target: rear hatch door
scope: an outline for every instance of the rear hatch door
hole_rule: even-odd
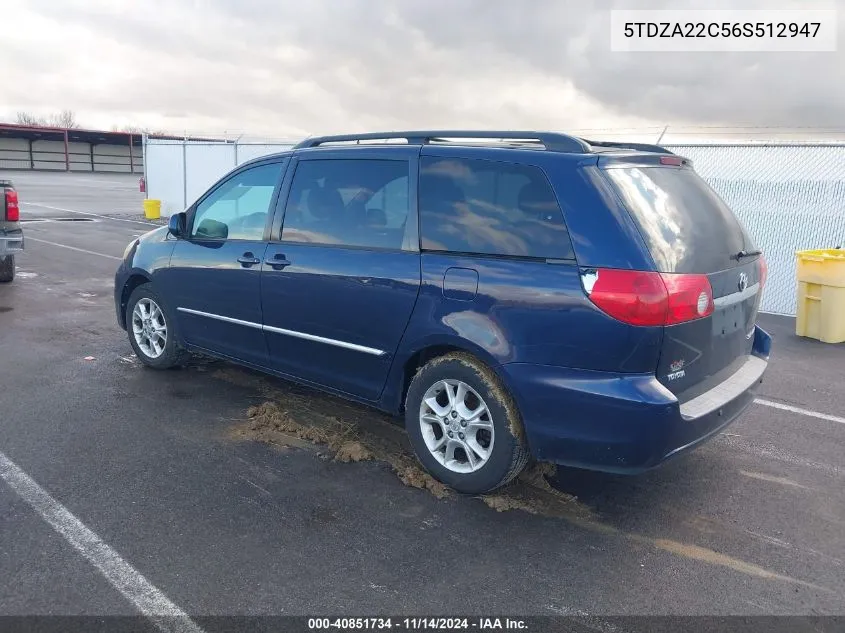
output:
[[[657,370],[657,378],[683,402],[697,396],[723,381],[740,368],[751,352],[765,274],[764,261],[749,235],[731,210],[685,160],[683,166],[664,166],[651,161],[642,165],[627,163],[605,165],[605,173],[623,200],[649,249],[658,272],[673,274],[705,274],[710,282],[713,294],[713,312],[709,316],[666,327]]]

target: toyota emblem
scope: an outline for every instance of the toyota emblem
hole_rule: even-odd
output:
[[[739,276],[738,287],[740,292],[745,291],[748,285],[748,278],[746,273],[742,272]]]

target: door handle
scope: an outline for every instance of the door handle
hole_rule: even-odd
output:
[[[268,265],[275,270],[281,270],[286,267],[290,265],[292,262],[286,258],[284,254],[279,254],[275,255],[272,259],[268,261]]]
[[[236,260],[241,263],[242,267],[249,267],[258,264],[262,261],[260,259],[255,257],[252,252],[248,252],[243,255]]]

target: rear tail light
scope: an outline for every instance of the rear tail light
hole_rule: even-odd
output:
[[[762,289],[765,285],[767,280],[768,271],[768,267],[767,262],[764,255],[761,254],[758,260],[759,272],[759,282]]]
[[[711,287],[707,275],[689,274],[677,274],[611,269],[600,269],[582,272],[582,283],[591,301],[609,315],[630,325],[649,326],[661,326],[677,324],[706,317],[712,314],[714,307]]]
[[[700,274],[661,274],[660,276],[666,287],[668,296],[668,312],[666,324],[669,325],[693,320],[709,316],[714,310],[714,305],[711,285],[706,275]]]
[[[5,189],[5,193],[6,221],[15,222],[19,221],[19,212],[18,195],[16,191],[12,189]]]

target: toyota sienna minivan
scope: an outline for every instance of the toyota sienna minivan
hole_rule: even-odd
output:
[[[750,403],[766,369],[772,340],[755,324],[767,271],[765,258],[730,209],[697,174],[689,160],[653,145],[590,141],[556,132],[422,131],[309,138],[288,151],[252,160],[225,175],[184,212],[129,244],[115,277],[116,315],[140,361],[155,369],[178,365],[190,351],[212,355],[401,415],[420,463],[436,478],[463,493],[489,492],[513,479],[530,459],[614,473],[639,473],[703,443],[739,416]]]

